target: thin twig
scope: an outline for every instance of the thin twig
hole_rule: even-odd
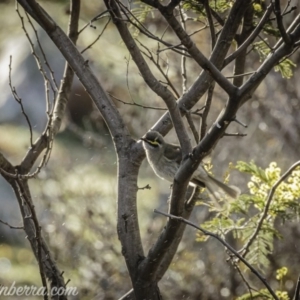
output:
[[[274,12],[276,17],[277,23],[277,25],[283,40],[287,45],[290,45],[292,42],[291,38],[287,33],[284,27],[281,13],[280,2],[279,0],[274,0]]]
[[[42,46],[40,42],[40,40],[36,29],[35,28],[34,24],[32,22],[27,13],[26,14],[27,19],[33,30],[35,34],[38,45],[43,57],[45,65],[46,65],[50,73],[51,78],[55,86],[55,88],[51,85],[52,90],[55,96],[56,93],[58,89],[58,85],[55,78],[54,73],[54,72],[51,67],[49,63],[48,62],[46,55]]]
[[[274,299],[279,300],[276,294],[272,289],[266,280],[266,278],[262,275],[246,260],[245,260],[243,256],[241,255],[232,247],[218,235],[203,228],[198,226],[195,224],[181,217],[166,213],[154,209],[154,212],[179,221],[189,225],[193,227],[202,232],[205,236],[210,236],[216,239],[238,258],[241,261],[250,269],[253,274],[255,274],[258,279],[263,283],[270,293],[274,298]]]
[[[1,223],[7,226],[12,229],[24,229],[24,227],[22,226],[13,226],[6,222],[1,220],[0,218],[0,223]]]
[[[189,111],[183,106],[180,108],[185,111],[185,116],[192,132],[196,143],[197,145],[199,142],[199,135],[197,130],[195,126],[191,115],[191,111]]]
[[[138,190],[143,190],[147,189],[150,190],[151,188],[151,187],[148,183],[146,186],[142,187],[138,187]]]
[[[214,24],[213,22],[211,10],[209,5],[209,1],[207,0],[205,0],[204,3],[204,7],[206,12],[207,18],[209,25],[210,32],[211,36],[211,48],[213,49],[216,43],[216,37]]]
[[[254,74],[256,72],[254,71],[250,71],[252,72],[248,72],[241,74],[234,75],[230,76],[226,76],[226,78],[230,79],[235,78],[242,77]]]
[[[136,106],[139,107],[147,109],[159,110],[166,111],[167,109],[168,108],[155,107],[147,106],[136,103],[137,102],[132,103],[124,101],[119,98],[118,98],[112,94],[107,92],[107,94],[117,101],[122,103],[126,105]]]
[[[42,251],[42,246],[41,227],[39,224],[34,205],[33,204],[29,194],[26,191],[26,189],[24,185],[27,185],[22,180],[18,179],[14,182],[18,185],[17,186],[19,193],[20,198],[24,201],[21,201],[28,207],[30,215],[25,216],[25,219],[28,218],[32,219],[35,229],[35,239],[37,244],[36,251],[37,251],[36,255],[39,267],[40,273],[41,278],[44,290],[44,300],[48,300],[48,291],[47,284],[44,267]]]
[[[140,33],[144,34],[147,37],[157,41],[163,44],[168,47],[160,51],[171,50],[172,50],[177,53],[182,55],[186,55],[189,57],[191,57],[187,54],[183,53],[185,49],[184,47],[181,47],[181,43],[177,45],[173,45],[165,41],[161,38],[159,38],[153,34],[138,20],[134,14],[129,10],[120,2],[117,3],[120,5],[121,11],[126,18],[126,19],[122,20],[129,23],[138,29]],[[135,19],[135,22],[131,20],[130,15],[134,21]]]
[[[15,88],[15,87],[12,86],[12,73],[11,75],[12,69],[12,56],[10,56],[9,69],[9,86],[12,94],[14,98],[20,106],[22,114],[23,114],[25,118],[29,128],[30,136],[30,144],[32,148],[33,142],[33,135],[32,126],[28,116],[24,109],[23,103],[21,98],[19,97]]]
[[[296,287],[295,292],[293,299],[296,300],[300,300],[300,275],[298,278]]]
[[[249,127],[248,126],[248,125],[240,121],[235,117],[236,118],[232,119],[232,121],[237,123],[245,128]]]
[[[210,109],[212,102],[213,94],[214,92],[215,82],[212,82],[208,89],[204,108],[200,121],[200,140],[202,140],[206,134],[207,128],[207,119]]]
[[[290,24],[290,25],[286,31],[289,34],[299,25],[300,21],[300,14],[298,14],[293,20],[292,24]],[[279,48],[279,47],[283,42],[283,38],[280,38],[275,45],[274,48],[275,49]]]
[[[34,58],[36,62],[37,68],[38,68],[43,79],[45,84],[45,92],[47,108],[47,115],[50,115],[50,107],[49,88],[49,84],[54,92],[56,90],[53,86],[47,75],[46,71],[45,71],[40,59],[35,50],[34,44],[31,39],[27,30],[25,26],[24,19],[20,12],[18,7],[18,3],[16,3],[16,11],[19,17],[21,22],[21,26],[28,41],[31,49],[31,53]],[[26,15],[29,21],[29,18],[26,11]],[[31,22],[31,26],[33,26],[32,24]]]
[[[50,71],[50,75],[53,80],[55,86],[54,88],[52,83],[49,79],[45,70],[44,69],[39,56],[37,54],[33,43],[27,31],[24,23],[24,19],[20,12],[18,7],[18,3],[16,3],[16,11],[21,21],[22,28],[29,43],[31,48],[32,54],[36,62],[36,64],[44,81],[45,89],[46,108],[46,112],[48,120],[45,131],[42,135],[47,134],[49,131],[52,115],[53,106],[51,108],[49,89],[49,84],[53,92],[53,98],[56,94],[57,89],[57,85],[54,78],[54,74],[47,60],[44,52],[39,40],[36,30],[26,11],[25,13],[28,21],[35,33],[38,44],[41,51],[44,57],[45,63]],[[52,148],[52,140],[46,139],[47,150],[43,157],[43,158],[35,172],[28,174],[23,177],[24,180],[27,175],[27,179],[35,177],[39,173],[42,168],[47,162],[49,160]],[[31,150],[35,147],[31,141],[31,143]],[[54,102],[55,97],[53,101]]]
[[[170,79],[168,75],[169,65],[168,61],[163,60],[167,66],[167,71],[165,72],[162,68],[160,62],[160,53],[158,50],[156,54],[157,60],[155,60],[153,54],[151,50],[149,49],[137,39],[136,40],[148,53],[148,54],[141,50],[141,54],[142,53],[152,61],[162,75],[166,80],[167,83],[173,91],[177,98],[181,97],[180,96],[175,86]],[[158,48],[157,48],[159,51],[159,44],[158,42]]]
[[[205,109],[205,105],[200,108],[198,108],[193,111],[191,111],[191,115],[192,114],[202,117],[203,113],[201,113],[199,112]]]
[[[241,133],[226,133],[225,131],[224,136],[230,136],[239,137],[243,137],[247,136],[247,134]]]
[[[182,87],[182,93],[185,93],[187,90],[187,78],[186,61],[186,57],[185,55],[181,55],[181,69]],[[181,24],[183,29],[186,31],[186,23],[183,14],[183,8],[181,4],[179,8],[180,20]],[[186,54],[186,51],[182,52],[185,54]]]
[[[181,43],[179,43],[175,45],[171,45],[170,43],[170,46],[162,49],[159,51],[161,52],[169,50],[173,50],[174,48],[178,49],[182,49],[182,52],[175,51],[178,53],[178,54],[186,56],[187,58],[191,58],[191,54],[190,56],[185,50],[187,50],[183,47],[179,47],[183,44]],[[208,25],[206,25],[198,29],[193,32],[188,34],[189,37],[191,37],[196,34],[208,28]],[[165,43],[164,43],[165,45],[167,44]]]
[[[252,289],[245,277],[235,259],[232,259],[233,257],[232,253],[231,255],[228,256],[230,256],[230,260],[234,267],[237,271],[249,292],[250,296],[250,299],[252,299]]]
[[[78,31],[78,35],[80,34],[89,26],[95,29],[96,27],[92,25],[92,23],[100,19],[105,17],[109,17],[109,15],[107,16],[104,15],[109,12],[109,10],[105,10],[105,11],[99,14],[95,17],[92,19],[91,20],[91,21],[86,24]]]
[[[82,54],[89,49],[92,48],[92,47],[101,37],[109,24],[111,20],[110,16],[108,19],[108,20],[104,26],[101,32],[93,42],[81,51],[81,55]]]
[[[186,47],[188,52],[192,57],[196,63],[212,76],[213,78],[221,87],[228,95],[233,95],[236,91],[236,87],[227,80],[216,65],[213,64],[211,60],[207,59],[205,55],[201,52],[194,42],[192,41],[190,37],[183,29],[181,25],[175,16],[174,13],[168,10],[168,12],[163,8],[165,7],[158,2],[158,9],[162,15],[176,34],[182,44]]]
[[[270,4],[267,8],[259,23],[258,23],[256,27],[246,40],[240,46],[237,50],[225,58],[223,66],[225,67],[226,66],[235,59],[242,53],[243,53],[246,48],[252,43],[261,31],[264,25],[265,25],[269,18],[272,12],[272,5]]]

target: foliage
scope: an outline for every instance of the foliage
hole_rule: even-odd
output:
[[[132,23],[136,24],[138,23],[142,24],[145,23],[149,15],[153,18],[154,18],[154,10],[151,6],[143,4],[142,2],[138,1],[133,1],[132,6],[132,8],[129,16]],[[131,24],[129,28],[133,29],[133,35],[136,39],[141,31],[135,26]]]
[[[224,210],[218,213],[216,217],[202,224],[202,227],[210,231],[217,233],[224,238],[228,237],[229,232],[237,240],[237,244],[241,245],[241,252],[246,251],[246,259],[253,265],[257,266],[259,269],[264,270],[268,267],[268,255],[272,253],[273,249],[273,243],[275,238],[282,238],[281,234],[275,227],[275,220],[280,218],[282,222],[294,219],[300,215],[300,205],[299,201],[300,195],[300,168],[294,170],[286,181],[281,182],[274,192],[273,197],[270,197],[270,193],[274,185],[280,178],[281,174],[281,170],[275,162],[270,163],[269,168],[263,169],[252,162],[248,163],[239,161],[236,167],[240,172],[251,174],[250,180],[248,184],[249,192],[241,195],[235,202],[231,201],[224,205]],[[207,238],[200,234],[197,240],[202,241]],[[254,235],[256,239],[252,239]]]
[[[290,59],[286,58],[283,60],[276,66],[274,68],[276,72],[280,72],[282,77],[285,78],[289,79],[293,76],[293,72],[292,67],[296,67],[296,64],[291,61]],[[272,50],[269,46],[266,40],[262,41],[260,41],[253,44],[254,50],[259,54],[260,60],[261,61],[265,60],[266,57],[270,54]]]
[[[187,0],[183,1],[183,8],[187,10],[190,10],[203,16],[206,16],[206,12],[205,11],[204,6],[201,2],[193,0]],[[212,0],[209,4],[212,9],[219,13],[224,13],[230,8],[232,4],[231,1],[220,0],[216,1]]]
[[[285,276],[286,276],[288,271],[287,267],[282,267],[276,271],[277,274],[276,279],[280,282],[280,286],[278,290],[276,290],[276,294],[279,300],[288,300],[290,299],[287,292],[283,290],[283,280]],[[237,298],[237,300],[241,300],[260,299],[273,299],[273,295],[270,295],[269,291],[265,289],[261,289],[261,290],[249,293],[247,293],[242,296]]]
[[[258,54],[260,58],[260,61],[264,61],[266,58],[273,50],[268,41],[273,38],[279,39],[281,36],[277,26],[270,21],[263,26],[263,31],[267,37],[264,40],[256,42],[252,44],[253,48]],[[292,68],[297,66],[292,60],[286,58],[273,68],[276,72],[280,72],[282,78],[286,78],[289,79],[293,76],[293,72]],[[188,11],[192,11],[196,13],[202,17],[206,18],[207,13],[206,12],[203,4],[198,1],[191,0],[187,0],[183,2],[183,8]],[[215,12],[221,14],[226,12],[232,5],[231,1],[217,0],[219,1],[211,1],[210,6]],[[254,19],[260,20],[262,15],[265,11],[260,3],[253,3],[253,7]],[[259,24],[257,22],[253,22],[253,28]]]

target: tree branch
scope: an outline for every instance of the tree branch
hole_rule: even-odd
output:
[[[125,23],[123,22],[121,14],[115,0],[105,0],[105,4],[110,11],[113,21],[118,30],[121,37],[133,59],[147,85],[159,96],[163,99],[167,106],[182,148],[184,154],[186,155],[191,152],[191,145],[185,128],[182,119],[181,114],[179,110],[177,105],[176,100],[172,93],[161,84],[159,82],[152,73],[134,40],[131,35]]]
[[[285,44],[289,45],[292,44],[292,41],[290,37],[287,33],[284,27],[281,13],[280,2],[279,0],[274,0],[274,12],[276,17],[277,23],[277,25],[283,40]]]
[[[24,8],[40,25],[47,33],[58,48],[82,83],[91,97],[94,103],[104,118],[111,132],[113,138],[118,150],[122,147],[124,142],[126,141],[130,143],[133,142],[126,128],[118,111],[115,106],[109,98],[88,65],[88,61],[85,61],[74,45],[65,34],[39,5],[33,0],[28,1],[22,0],[17,0]],[[44,15],[41,18],[40,15]]]
[[[148,254],[146,258],[142,261],[139,267],[141,271],[141,277],[146,277],[152,279],[150,280],[158,281],[161,279],[167,270],[174,256],[177,251],[178,246],[182,238],[185,228],[185,224],[179,222],[173,219],[169,219],[163,231],[154,246],[150,249]],[[185,218],[189,218],[191,214],[197,199],[199,195],[199,189],[195,188],[190,198],[186,202],[184,208],[179,212],[181,216]],[[171,203],[169,210],[178,213],[174,208],[172,210],[172,205]]]
[[[180,224],[175,220],[170,219],[155,245],[151,248],[147,257],[141,264],[140,267],[143,272],[143,276],[147,276],[151,278],[155,278],[156,274],[161,274],[160,269],[164,260],[165,255],[170,251],[175,254],[182,235],[183,230]],[[190,156],[182,162],[181,166],[175,177],[170,198],[171,205],[169,210],[171,214],[178,216],[182,216],[185,212],[184,208],[180,202],[175,200],[184,199],[185,195],[185,190],[188,183],[188,179],[197,168],[206,153],[204,152],[200,154],[196,153],[191,158]],[[224,49],[228,50],[231,41],[239,25],[241,19],[246,8],[242,2],[237,1],[234,4],[231,12],[232,16],[224,26],[225,29],[220,36],[215,48]],[[202,72],[191,88],[189,90],[178,103],[183,103],[184,99],[189,99],[187,102],[190,107],[193,101],[197,101],[193,88],[197,89],[197,92],[204,92],[212,81],[212,77],[205,72]],[[226,113],[222,122],[224,126],[221,131],[217,128],[216,132],[219,139],[235,115],[238,108],[236,97],[236,93],[233,93],[232,99],[226,107]],[[210,60],[217,62],[219,67],[221,67],[226,53],[222,52],[214,55]],[[212,147],[217,140],[218,139],[211,138],[210,135],[205,139],[207,147],[204,148]],[[160,124],[164,119],[161,119],[154,128]],[[242,15],[236,13],[238,12],[242,13]],[[170,249],[175,249],[175,252],[174,251]]]
[[[54,287],[58,290],[63,290],[65,286],[64,280],[53,259],[48,248],[48,247],[40,233],[40,226],[37,217],[36,217],[29,190],[26,180],[12,178],[11,176],[6,175],[6,173],[13,174],[16,172],[16,168],[0,153],[0,172],[5,180],[10,184],[17,198],[23,221],[23,228],[30,243],[31,247],[39,265],[43,285],[46,286],[45,281],[45,274],[51,283],[51,287]],[[59,300],[66,300],[66,298],[63,294]]]
[[[225,58],[224,63],[224,67],[226,66],[235,59],[242,53],[247,49],[247,48],[255,39],[257,37],[268,20],[273,10],[273,7],[271,3],[267,8],[265,12],[260,21],[252,32],[244,42],[240,45],[239,45],[238,49],[231,54]]]
[[[258,69],[240,88],[238,93],[241,98],[240,105],[244,104],[252,95],[257,88],[263,80],[272,69],[275,66],[281,61],[281,59],[293,52],[295,45],[291,44],[287,45],[288,44],[283,43],[272,53],[270,53],[266,59]],[[290,35],[291,39],[296,43],[300,38],[300,18],[298,18],[298,23],[295,27],[295,29]]]
[[[239,47],[247,38],[248,38],[251,33],[253,25],[252,26],[253,20],[254,10],[252,5],[251,4],[246,11],[244,16],[242,30],[240,35],[237,41]],[[234,76],[242,74],[245,72],[246,59],[247,55],[247,47],[243,47],[243,51],[241,51],[235,61],[233,74]],[[238,77],[234,77],[233,80],[233,84],[239,87],[243,84],[244,79],[243,75]]]
[[[240,260],[244,263],[259,280],[263,283],[270,293],[274,298],[274,299],[279,300],[276,294],[270,286],[263,275],[260,274],[256,269],[252,267],[252,265],[245,260],[240,254],[218,235],[203,228],[198,226],[182,217],[174,216],[174,215],[161,212],[155,209],[154,212],[165,216],[172,219],[182,222],[191,226],[202,232],[205,235],[210,236],[216,239],[223,245]]]
[[[233,38],[234,38],[244,14],[245,11],[250,2],[249,0],[235,1],[226,22],[218,38],[212,54],[210,58],[211,63],[215,65],[218,69],[222,68],[226,54],[231,45]],[[179,99],[178,103],[179,107],[183,107],[187,110],[189,110],[195,105],[208,89],[213,80],[213,79],[208,72],[202,71],[198,77],[194,82],[186,93]],[[162,116],[152,128],[157,131],[165,133],[169,131],[172,126],[168,112]],[[143,1],[146,3],[153,6],[155,4],[159,2],[156,1]],[[151,4],[147,3],[151,2]],[[184,114],[184,110],[182,113]]]
[[[172,10],[167,9],[163,6],[159,6],[159,10],[163,16],[180,40],[185,47],[186,47],[187,51],[191,56],[205,71],[209,73],[218,84],[230,95],[234,92],[235,88],[219,70],[211,61],[207,59],[197,47],[175,17]]]

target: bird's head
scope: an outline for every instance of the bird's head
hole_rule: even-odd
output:
[[[143,141],[143,145],[146,150],[152,150],[161,149],[165,143],[163,136],[159,133],[155,131],[149,131],[141,138],[139,138]]]

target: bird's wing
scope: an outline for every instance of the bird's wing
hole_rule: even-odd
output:
[[[179,164],[181,163],[182,157],[182,152],[180,146],[171,144],[167,144],[165,148],[164,156],[169,160],[175,161]]]

